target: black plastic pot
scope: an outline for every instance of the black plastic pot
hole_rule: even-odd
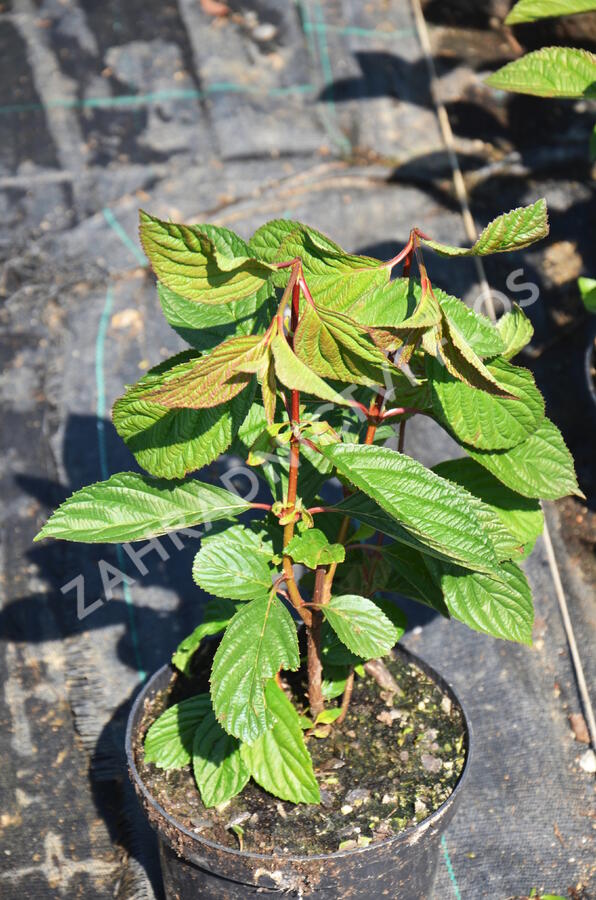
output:
[[[172,668],[168,664],[156,672],[139,694],[129,716],[126,735],[126,750],[131,779],[151,824],[158,832],[164,889],[168,900],[232,900],[266,895],[323,900],[335,900],[339,897],[375,899],[385,897],[394,900],[428,900],[431,896],[440,850],[440,840],[457,808],[470,765],[471,737],[470,725],[462,708],[467,744],[466,762],[459,781],[449,798],[429,817],[398,835],[362,848],[312,856],[268,855],[240,851],[210,841],[180,825],[155,801],[140,778],[133,755],[133,736],[141,723],[145,701],[167,687],[172,675]],[[451,687],[428,665],[401,647],[393,652],[414,663],[436,682],[461,709],[461,704]]]
[[[596,385],[594,379],[594,371],[596,371],[596,322],[593,322],[589,329],[588,338],[584,358],[584,371],[588,392],[591,400],[593,412],[596,411]]]

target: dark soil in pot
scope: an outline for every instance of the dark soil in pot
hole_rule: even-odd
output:
[[[388,665],[402,692],[398,695],[384,693],[370,677],[357,678],[348,715],[342,727],[332,727],[327,738],[307,738],[322,796],[322,805],[295,805],[277,800],[251,782],[240,795],[222,807],[206,810],[194,783],[191,767],[166,772],[143,762],[142,740],[149,726],[170,704],[208,689],[208,676],[213,647],[201,655],[193,679],[172,673],[169,686],[145,703],[142,718],[132,744],[140,779],[161,808],[187,830],[217,845],[262,854],[315,855],[363,847],[393,836],[429,816],[445,802],[459,780],[465,762],[467,734],[462,711],[451,695],[404,655],[397,653]],[[288,686],[300,707],[304,685],[294,683]],[[185,837],[181,833],[177,850],[184,853]]]

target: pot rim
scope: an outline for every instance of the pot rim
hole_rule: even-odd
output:
[[[592,373],[592,366],[596,364],[596,350],[595,346],[596,336],[596,321],[589,328],[588,339],[584,356],[584,373],[589,393],[593,404],[596,405],[596,385]]]
[[[398,644],[391,653],[400,654],[432,678],[437,684],[460,708],[463,718],[466,754],[462,771],[453,791],[434,812],[419,822],[388,838],[373,842],[366,846],[320,854],[300,855],[288,853],[266,854],[232,848],[203,837],[185,827],[166,811],[151,794],[140,775],[135,762],[132,743],[133,723],[146,698],[151,695],[151,688],[168,671],[175,674],[175,670],[169,662],[160,667],[143,685],[136,698],[127,719],[125,747],[129,771],[136,788],[140,791],[149,805],[172,826],[198,845],[237,857],[273,863],[282,860],[286,863],[302,863],[342,858],[366,854],[382,846],[387,847],[404,843],[415,843],[423,834],[439,821],[461,792],[469,774],[473,743],[472,729],[464,706],[450,683],[431,666],[411,651]]]

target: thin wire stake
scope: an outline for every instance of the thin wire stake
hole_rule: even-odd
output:
[[[452,171],[455,192],[460,205],[465,232],[471,243],[475,243],[478,237],[478,233],[471,212],[464,180],[457,156],[453,134],[446,109],[440,97],[437,87],[438,79],[433,57],[428,29],[419,0],[411,0],[418,35],[428,69],[432,98],[435,105],[441,133],[447,152]],[[489,317],[495,322],[496,313],[490,288],[483,263],[480,257],[473,257]]]

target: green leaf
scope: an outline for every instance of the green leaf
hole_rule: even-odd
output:
[[[169,769],[181,768],[189,763],[191,759],[194,733],[201,722],[210,711],[211,705],[209,694],[205,693],[194,696],[170,707],[150,726],[144,740],[144,762],[155,764],[158,768]]]
[[[324,381],[293,353],[284,335],[277,334],[273,339],[271,347],[275,360],[275,373],[279,380],[288,388],[312,395],[332,403],[349,406],[352,402],[349,398],[345,398]]]
[[[504,314],[499,320],[497,324],[497,328],[503,340],[504,348],[502,354],[507,361],[516,355],[528,344],[532,337],[534,332],[532,324],[517,304],[513,304],[512,309]]]
[[[290,556],[295,563],[306,565],[309,569],[314,569],[318,566],[344,562],[345,557],[345,549],[342,544],[330,543],[324,533],[315,527],[300,534],[296,534],[283,551]]]
[[[237,606],[232,600],[221,598],[212,598],[207,601],[203,615],[203,620],[178,646],[172,657],[172,664],[185,675],[190,676],[190,664],[195,652],[205,638],[222,632],[237,611]]]
[[[155,384],[141,397],[147,401],[168,408],[186,408],[201,409],[215,407],[227,402],[245,389],[266,358],[267,348],[263,339],[257,335],[235,337],[217,346],[209,354],[180,363],[157,378]]]
[[[339,472],[363,492],[373,499],[375,503],[416,539],[417,546],[428,548],[427,552],[456,560],[465,566],[492,573],[498,566],[493,547],[482,526],[470,494],[458,486],[436,475],[414,459],[386,448],[372,446],[347,444],[324,447],[323,452],[335,465]]]
[[[452,333],[456,332],[459,337],[481,358],[496,356],[504,352],[505,346],[501,335],[493,323],[485,316],[474,311],[457,298],[446,294],[441,291],[435,291],[440,306],[448,322]]]
[[[349,669],[349,667],[344,665],[336,666],[325,664],[323,671],[322,692],[324,700],[331,700],[343,694],[346,685]],[[313,722],[307,727],[312,727]]]
[[[496,218],[487,225],[472,248],[451,247],[429,239],[420,238],[422,242],[443,256],[481,256],[524,248],[547,236],[549,231],[546,202],[543,198],[529,206],[517,208]],[[521,62],[534,54],[529,54],[518,62]],[[494,75],[488,79],[488,83],[493,83]]]
[[[402,544],[406,547],[425,555],[430,555],[448,562],[457,562],[461,564],[461,548],[456,549],[456,556],[445,549],[439,550],[434,546],[430,546],[401,525],[393,516],[386,512],[367,495],[359,491],[350,495],[331,509],[339,515],[347,515]],[[347,561],[343,564],[336,577],[337,584],[341,584],[342,591],[349,592],[359,588],[362,583],[362,563],[369,558],[360,550],[350,552]],[[390,588],[391,568],[385,565],[385,553],[387,548],[384,547],[384,554],[376,567],[371,592],[375,590],[385,590]],[[484,526],[479,515],[478,502],[470,494],[469,501],[479,519],[479,525]],[[486,533],[488,544],[492,545],[492,536]]]
[[[362,662],[362,657],[350,651],[335,632],[328,621],[323,621],[321,632],[321,656],[325,670],[330,667],[339,668],[358,664]]]
[[[305,272],[319,271],[321,252],[336,256],[346,256],[342,248],[321,232],[294,220],[286,219],[275,219],[266,223],[255,232],[248,243],[249,250],[259,259],[269,263],[291,259],[295,256],[300,255]]]
[[[192,763],[194,776],[204,805],[208,808],[224,803],[239,793],[250,779],[250,773],[241,754],[239,741],[225,732],[217,721],[211,709],[199,725],[195,732],[192,750]]]
[[[127,472],[111,476],[108,480],[90,485],[77,491],[56,510],[34,540],[51,537],[90,543],[116,543],[149,539],[169,532],[220,519],[233,518],[248,510],[252,506],[235,494],[221,488],[194,480],[185,483],[173,482]]]
[[[334,708],[328,708],[323,710],[316,718],[315,725],[326,724],[331,724],[337,720],[341,714],[342,711],[340,707],[336,707]]]
[[[479,449],[505,449],[521,442],[534,432],[544,417],[544,401],[535,384],[532,374],[526,369],[514,366],[503,359],[495,359],[488,367],[500,384],[508,390],[512,397],[500,397],[467,385],[451,376],[436,360],[427,359],[427,369],[430,380],[434,415],[442,425],[460,441]]]
[[[216,596],[245,601],[267,596],[271,589],[272,581],[271,577],[272,573],[269,563],[273,556],[273,547],[260,536],[250,529],[242,525],[235,525],[220,533],[203,538],[201,548],[195,557],[192,572],[194,581],[204,590]]]
[[[380,261],[369,257],[350,255],[324,235],[300,223],[287,220],[273,220],[258,230],[249,242],[250,251],[268,263],[300,258],[309,288],[318,305],[321,304],[340,312],[356,297],[373,288],[389,282],[390,270],[384,267]],[[280,274],[286,281],[290,270],[285,270],[285,276],[278,272],[276,278],[278,285]]]
[[[284,220],[273,220],[258,230],[249,243],[252,252],[265,261],[272,262],[300,256],[307,282],[318,308],[323,306],[338,313],[345,313],[361,325],[393,326],[408,314],[408,279],[390,281],[391,270],[379,260],[369,257],[350,255],[324,235],[300,223]],[[279,285],[281,272],[275,276]]]
[[[532,22],[545,18],[559,16],[566,16],[596,11],[596,3],[592,0],[518,0],[505,19],[505,24],[510,25]]]
[[[384,373],[392,368],[392,364],[355,322],[345,315],[321,308],[317,309],[310,305],[306,305],[294,337],[293,347],[296,356],[318,375],[352,384],[377,385],[384,384]]]
[[[382,273],[386,270],[367,270],[360,273],[356,273],[346,283],[342,294],[333,298],[333,308],[347,315],[361,325],[379,328],[397,327],[413,313],[420,300],[421,288],[418,280],[400,277],[388,281]]]
[[[299,717],[292,704],[275,682],[271,680],[266,683],[265,690],[267,706],[275,720],[273,727],[259,736],[252,744],[242,744],[243,758],[253,778],[262,788],[281,799],[297,803],[320,803],[320,792],[314,773],[310,755],[305,744]]]
[[[204,225],[190,226],[166,222],[141,211],[140,216],[140,229],[141,243],[158,279],[178,294],[191,300],[215,304],[227,303],[254,295],[269,279],[273,270],[267,264],[252,257],[246,244],[237,236],[227,230]]]
[[[386,655],[398,641],[399,631],[391,621],[373,601],[357,595],[345,595],[333,598],[321,608],[325,618],[345,646],[355,654],[365,659]]]
[[[587,311],[591,313],[596,313],[596,279],[585,277],[580,277],[578,280],[578,286],[583,304]]]
[[[542,510],[537,499],[527,498],[508,488],[486,469],[470,458],[464,458],[446,461],[434,467],[434,472],[463,486],[489,506],[520,545],[525,545],[527,550],[531,550],[537,538],[542,532],[544,520]]]
[[[544,418],[536,430],[523,442],[507,450],[493,452],[481,451],[467,447],[468,454],[484,467],[505,485],[526,497],[554,500],[572,494],[584,496],[578,486],[572,458],[564,442],[560,432],[550,420]]]
[[[451,615],[471,628],[496,637],[532,645],[533,606],[530,588],[523,572],[514,562],[502,563],[501,577],[499,581],[483,573],[472,573],[426,557],[425,562],[442,591],[445,603]]]
[[[136,384],[128,388],[126,394],[115,402],[112,416],[117,432],[127,445],[140,465],[153,475],[171,479],[179,478],[212,462],[228,449],[247,413],[252,399],[252,391],[246,391],[218,407],[206,409],[168,409],[144,398],[150,389],[162,383],[162,376],[176,366],[197,357],[190,352],[180,354],[152,369]]]
[[[392,624],[395,628],[397,633],[397,642],[401,639],[407,627],[407,619],[403,611],[397,606],[393,600],[385,597],[376,597],[372,601],[381,611]]]
[[[487,78],[486,83],[494,88],[507,91],[544,97],[575,98],[596,98],[596,56],[587,50],[565,47],[546,47],[529,53],[505,65]]]
[[[444,617],[449,618],[450,614],[444,602],[441,587],[432,577],[426,564],[424,554],[403,544],[395,543],[384,548],[384,557],[391,562],[393,569],[392,590],[435,609]]]
[[[452,325],[448,320],[444,319],[440,326],[435,331],[435,338],[434,345],[429,346],[427,335],[423,336],[422,346],[425,351],[439,362],[444,365],[449,374],[471,387],[480,389],[498,396],[510,396],[507,386],[499,381],[494,371],[486,365],[465,340],[459,330]]]
[[[280,600],[272,593],[267,597],[253,600],[238,611],[228,626],[215,655],[211,675],[211,695],[216,716],[226,731],[249,744],[270,728],[275,719],[275,713],[268,710],[263,684],[281,669],[296,670],[299,666],[299,657],[296,627],[290,614]]]
[[[390,579],[391,575],[391,567],[386,561],[384,556],[361,549],[351,549],[344,564],[337,571],[334,580],[334,590],[339,594],[365,593],[369,598],[380,591],[391,589]],[[367,497],[363,495],[363,500],[372,505],[372,501]],[[399,527],[394,521],[394,527]]]
[[[262,309],[265,299],[273,290],[266,285],[254,296],[225,304],[215,306],[190,300],[177,294],[164,284],[158,282],[157,286],[159,298],[163,314],[170,325],[185,341],[198,350],[207,351],[233,336],[250,334],[254,331],[257,318],[264,318]]]
[[[240,425],[237,436],[233,442],[230,452],[246,459],[256,439],[264,430],[267,426],[266,415],[261,403],[253,402],[242,424]]]

